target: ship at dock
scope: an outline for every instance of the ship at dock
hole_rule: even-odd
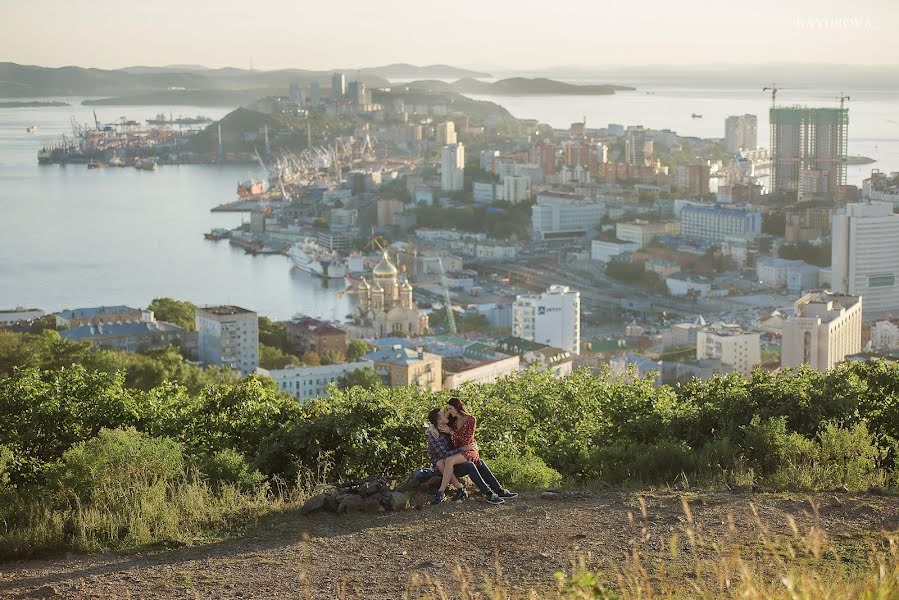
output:
[[[169,126],[176,125],[180,126],[201,125],[207,124],[213,121],[211,118],[201,115],[197,115],[196,117],[182,117],[180,116],[174,120],[170,114],[167,118],[164,113],[159,113],[155,118],[146,120],[149,125],[160,126]]]
[[[325,279],[343,279],[347,273],[346,263],[335,253],[324,251],[318,243],[313,238],[306,238],[292,246],[288,252],[288,256],[295,267],[300,270],[304,271]]]

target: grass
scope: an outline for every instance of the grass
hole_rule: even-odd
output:
[[[640,499],[641,514],[630,515],[634,536],[627,558],[623,560],[582,554],[574,558],[569,569],[555,574],[555,580],[536,585],[513,581],[505,576],[498,562],[490,576],[477,577],[458,565],[449,586],[428,575],[412,574],[404,598],[412,600],[462,598],[466,600],[642,600],[651,598],[708,600],[726,598],[745,600],[834,600],[841,599],[883,600],[899,598],[899,534],[887,532],[874,533],[866,539],[852,538],[848,544],[836,543],[817,523],[801,529],[791,517],[787,519],[787,534],[773,534],[753,507],[758,535],[757,539],[746,539],[738,535],[731,519],[729,539],[711,539],[695,521],[688,503],[683,501],[684,522],[665,540],[653,539],[649,532],[646,504]]]

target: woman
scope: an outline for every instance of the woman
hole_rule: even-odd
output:
[[[446,489],[453,477],[455,466],[470,461],[476,465],[480,464],[480,456],[474,436],[476,428],[476,418],[467,411],[462,401],[457,397],[452,397],[448,402],[446,409],[449,419],[449,427],[443,426],[440,430],[451,435],[452,439],[452,446],[456,448],[462,448],[462,451],[446,457],[443,467],[443,479],[432,503],[437,504],[443,501]]]

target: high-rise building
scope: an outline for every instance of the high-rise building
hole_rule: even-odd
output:
[[[331,95],[333,99],[338,100],[344,98],[346,94],[346,81],[344,73],[335,72],[332,76],[331,81]]]
[[[370,98],[369,100],[370,93],[367,89],[365,83],[358,81],[350,81],[347,87],[347,95],[350,102],[355,105],[363,105],[370,104]]]
[[[838,199],[846,179],[848,115],[848,108],[820,108],[786,107],[770,109],[772,168],[772,191],[795,194],[798,199],[814,196]]]
[[[456,191],[463,190],[464,186],[464,169],[465,161],[463,144],[457,143],[445,146],[442,150],[441,157],[441,189],[445,191]]]
[[[457,144],[457,137],[454,121],[447,121],[436,125],[436,135],[438,144],[446,146],[446,145]]]
[[[311,106],[316,106],[320,104],[321,100],[321,90],[320,85],[318,81],[314,81],[310,83],[308,97],[308,101]]]
[[[692,205],[686,205],[680,211],[681,235],[688,238],[712,241],[723,241],[731,237],[744,238],[755,237],[761,233],[762,217],[760,212],[746,209],[728,208],[717,205],[712,206]]]
[[[647,136],[647,131],[641,126],[629,126],[625,133],[625,161],[627,165],[645,166],[651,164],[653,157],[653,142]]]
[[[868,203],[849,203],[833,217],[832,232],[832,288],[834,292],[864,297],[864,318],[868,321],[899,313],[899,239],[899,215],[894,215],[891,204],[872,202]]]
[[[226,366],[238,371],[244,376],[254,372],[259,367],[258,350],[259,345],[258,332],[258,318],[257,313],[236,306],[224,305],[220,306],[197,307],[196,312],[196,327],[198,334],[198,355],[201,362],[210,365]]]
[[[516,204],[529,201],[531,193],[531,179],[526,176],[521,176],[509,175],[503,178],[503,200],[512,204]]]
[[[745,114],[726,117],[725,123],[725,131],[724,144],[727,151],[732,154],[736,154],[742,149],[754,149],[758,147],[757,126],[757,115]]]
[[[730,367],[735,371],[748,375],[756,365],[761,363],[760,333],[748,333],[742,330],[739,325],[716,323],[696,333],[696,340],[697,360],[710,359],[720,360],[722,364]]]
[[[580,296],[578,291],[572,292],[567,286],[552,285],[546,293],[538,294],[518,295],[513,305],[513,336],[534,342],[560,348],[574,354],[580,354]]]
[[[710,167],[706,164],[694,164],[696,165],[678,166],[676,171],[677,181],[677,187],[688,192],[693,195],[704,195],[710,193]]]
[[[590,229],[599,226],[605,213],[605,202],[598,200],[588,199],[581,195],[562,192],[540,192],[537,196],[535,204],[532,208],[532,234],[534,238],[540,240],[583,236]]]
[[[835,294],[824,292],[813,292],[805,295],[794,303],[796,314],[783,323],[781,365],[785,367],[794,367],[805,363],[818,371],[825,371],[833,367],[849,355],[861,352],[862,307],[862,298],[858,296]]]

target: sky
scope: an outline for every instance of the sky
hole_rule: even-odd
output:
[[[224,0],[0,0],[0,60],[45,66],[73,65],[106,68],[140,65],[200,64],[212,67],[345,69],[398,62],[528,70],[562,66],[592,67],[614,65],[805,62],[878,65],[899,63],[899,0],[740,0],[700,1],[696,0],[634,1],[572,0],[553,2],[526,0],[257,0],[235,2]]]

